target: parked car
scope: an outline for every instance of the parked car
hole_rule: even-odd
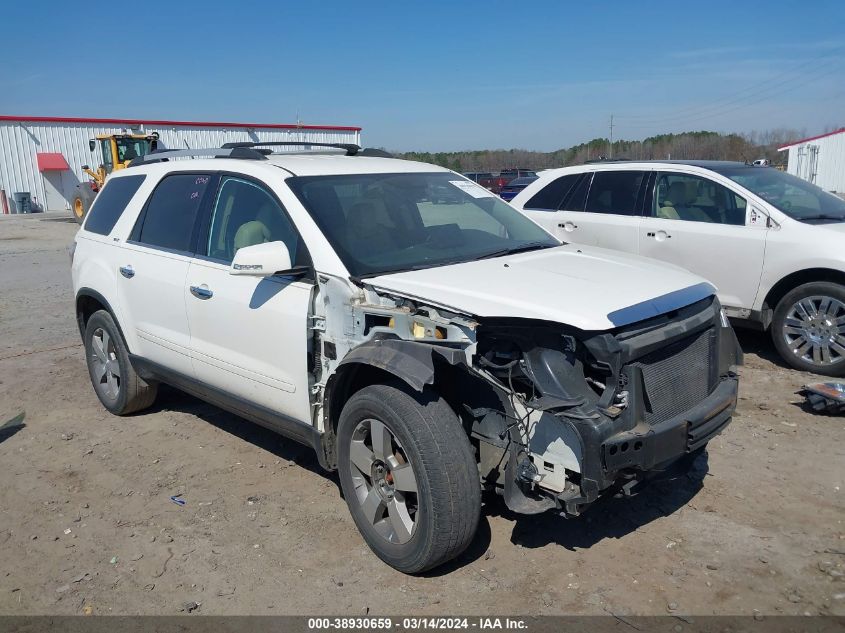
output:
[[[527,176],[513,179],[505,186],[501,190],[499,196],[506,201],[510,201],[520,192],[526,187],[537,179],[537,176]]]
[[[446,169],[422,163],[369,156],[348,145],[339,154],[269,155],[248,143],[224,150],[180,150],[149,155],[109,178],[77,235],[71,261],[76,313],[93,390],[105,408],[118,416],[140,411],[153,404],[159,383],[168,383],[313,448],[322,467],[336,471],[353,520],[373,552],[398,570],[419,573],[457,556],[471,543],[479,522],[482,486],[500,492],[511,511],[528,514],[551,510],[575,517],[606,491],[625,490],[672,465],[683,470],[729,422],[736,405],[739,348],[710,283],[678,268],[601,249],[565,245],[482,187]],[[429,192],[444,188],[452,192],[433,204]]]
[[[527,177],[536,176],[535,172],[531,170],[519,169],[507,169],[501,171],[495,175],[489,172],[469,172],[464,175],[488,190],[494,193],[499,194],[504,186],[505,186],[512,180],[519,177]]]
[[[513,200],[513,205],[569,243],[598,246],[647,256],[689,269],[714,283],[726,313],[741,323],[769,330],[781,358],[797,369],[837,376],[845,376],[845,202],[806,181],[771,168],[732,162],[691,161],[625,162],[572,167],[547,171]]]

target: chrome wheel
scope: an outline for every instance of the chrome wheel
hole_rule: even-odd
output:
[[[92,368],[92,375],[96,388],[106,397],[111,400],[116,400],[120,392],[121,378],[121,373],[114,343],[107,331],[102,328],[97,328],[93,333],[91,341],[91,348],[89,360]]]
[[[845,361],[845,303],[833,297],[816,295],[802,298],[790,307],[785,317],[781,331],[782,337],[788,348],[796,357],[820,367],[829,367]]]
[[[390,429],[383,423],[374,419],[365,419],[357,424],[352,434],[350,445],[349,466],[356,497],[366,519],[380,536],[391,543],[402,544],[408,542],[413,535],[419,511],[417,482],[413,469],[400,443]]]

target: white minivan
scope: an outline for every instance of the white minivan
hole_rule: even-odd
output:
[[[566,242],[597,246],[642,255],[679,265],[710,280],[717,288],[719,298],[728,316],[771,331],[776,348],[785,361],[795,368],[835,376],[845,376],[845,201],[801,179],[769,167],[717,161],[604,161],[596,163],[543,171],[539,179],[514,198],[512,204]]]

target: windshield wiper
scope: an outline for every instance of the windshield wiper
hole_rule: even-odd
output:
[[[557,244],[550,244],[547,242],[530,242],[520,245],[501,249],[475,257],[477,260],[493,258],[523,252],[534,250],[538,250],[557,246]]]
[[[817,214],[813,215],[799,217],[795,217],[800,221],[824,220],[837,221],[845,221],[845,216],[841,215]]]

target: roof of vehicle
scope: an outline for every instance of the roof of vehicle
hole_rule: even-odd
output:
[[[681,165],[692,166],[716,171],[720,169],[749,167],[750,168],[757,168],[750,164],[738,161],[696,160],[692,159],[688,160],[640,160],[618,159],[616,160],[605,160],[589,162],[582,166],[620,165],[630,167],[641,164],[654,165]]]
[[[427,163],[390,158],[363,156],[350,156],[337,152],[285,152],[267,155],[265,160],[242,158],[229,158],[225,157],[211,158],[202,157],[201,150],[195,150],[198,157],[136,165],[132,165],[123,172],[130,173],[137,168],[157,172],[179,171],[195,169],[207,170],[212,169],[250,172],[255,168],[263,169],[269,166],[283,169],[296,176],[311,176],[376,173],[447,172],[451,170]]]

